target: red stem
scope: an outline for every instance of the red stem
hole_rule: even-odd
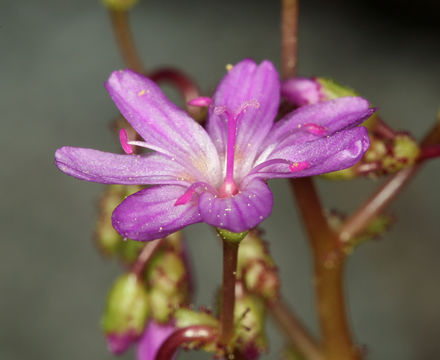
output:
[[[355,351],[346,315],[343,289],[343,257],[333,251],[338,245],[337,236],[329,227],[323,211],[317,191],[311,178],[293,179],[290,183],[297,200],[297,205],[301,213],[313,252],[315,272],[315,284],[317,295],[317,306],[320,325],[322,331],[324,352],[327,360],[336,360],[357,359],[359,354]],[[282,50],[281,59],[282,75],[284,79],[296,76],[298,59],[297,49],[298,29],[298,0],[282,0],[282,12],[281,37]]]
[[[161,246],[164,240],[164,238],[160,239],[148,242],[142,249],[136,261],[132,267],[131,272],[137,275],[141,280],[144,271],[149,261],[154,254]]]
[[[419,158],[418,161],[422,161],[434,158],[440,157],[440,144],[436,144],[436,145],[425,146],[421,148],[421,153]]]
[[[157,83],[166,82],[164,83],[169,83],[177,89],[181,95],[184,102],[185,102],[185,106],[188,111],[194,118],[198,119],[203,112],[202,108],[191,106],[187,106],[189,101],[200,96],[199,89],[189,76],[178,70],[170,68],[163,68],[155,71],[148,75],[148,77]]]
[[[313,338],[307,331],[301,322],[292,312],[284,301],[280,299],[278,299],[267,304],[271,313],[288,336],[290,341],[297,351],[307,360],[325,360],[324,356],[320,347]]]
[[[216,332],[214,328],[208,326],[200,325],[195,325],[176,330],[172,335],[170,335],[160,348],[156,356],[155,360],[171,360],[179,347],[187,343],[192,342],[200,342],[204,343],[212,341],[216,338]]]
[[[220,330],[219,343],[227,347],[234,333],[234,318],[235,296],[237,261],[239,242],[231,241],[223,239],[223,280],[221,304],[220,322],[221,320]]]

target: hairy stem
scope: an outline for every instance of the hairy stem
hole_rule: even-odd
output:
[[[307,360],[325,360],[325,358],[320,347],[309,333],[301,322],[292,312],[284,301],[280,299],[269,303],[268,306],[271,313],[277,322],[287,335],[290,341],[297,351]]]
[[[137,72],[142,73],[144,69],[142,62],[137,51],[130,27],[129,22],[129,17],[127,11],[109,10],[109,13],[113,29],[114,35],[120,51],[122,57],[126,66]]]
[[[389,178],[353,215],[348,218],[339,230],[340,241],[345,242],[349,241],[355,236],[362,232],[380,213],[384,211],[402,190],[405,186],[420,169],[426,159],[427,158],[421,157],[419,162],[415,165],[404,169]],[[438,122],[421,143],[422,148],[432,146],[440,143],[440,122]]]
[[[236,275],[237,267],[237,259],[239,242],[227,240],[223,238],[223,282],[221,302],[220,325],[220,330],[219,343],[222,345],[227,346],[233,335],[234,331],[234,318],[235,296]]]
[[[204,343],[215,340],[216,333],[214,328],[207,326],[199,325],[195,325],[176,330],[173,334],[169,336],[167,340],[163,343],[158,352],[154,360],[171,360],[179,348],[181,346],[188,343],[193,342],[197,342]]]

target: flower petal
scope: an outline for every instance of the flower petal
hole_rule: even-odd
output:
[[[164,156],[156,154],[132,155],[125,155],[109,153],[91,149],[71,147],[62,147],[55,152],[55,165],[63,172],[82,180],[108,184],[123,184],[127,185],[136,184],[187,184],[193,181],[194,174],[189,173],[189,171],[176,162]]]
[[[215,147],[205,130],[198,124],[185,112],[169,101],[157,85],[149,79],[130,70],[114,71],[106,84],[110,95],[121,113],[139,134],[144,138],[146,142],[174,154],[178,158],[195,167],[201,174],[198,180],[213,183],[220,177],[220,167],[217,152]]]
[[[173,325],[160,325],[153,321],[150,321],[138,345],[136,353],[136,360],[155,360],[157,353],[162,345],[166,340],[174,331],[175,329]]]
[[[209,192],[202,193],[199,199],[199,208],[203,221],[213,226],[229,230],[235,232],[240,232],[248,230],[256,226],[269,216],[271,212],[273,203],[273,196],[268,186],[262,180],[256,179],[243,185],[238,194],[229,198],[220,198]]]
[[[275,159],[282,159],[287,160],[293,163],[303,164],[307,164],[302,170],[291,172],[286,164],[271,165],[254,174],[248,175],[253,177],[257,176],[263,178],[292,177],[301,177],[317,175],[325,173],[344,169],[352,166],[359,161],[367,150],[370,143],[366,127],[356,127],[350,129],[344,130],[327,137],[323,137],[317,140],[304,143],[295,144],[273,151],[268,160]]]
[[[220,156],[224,161],[227,141],[227,122],[224,115],[216,115],[215,108],[224,107],[235,113],[240,110],[244,103],[251,101],[259,103],[258,109],[249,105],[239,118],[237,128],[237,140],[235,148],[236,178],[240,178],[249,171],[259,146],[264,139],[272,125],[278,109],[280,96],[280,83],[278,74],[272,63],[264,60],[259,66],[252,60],[246,59],[235,65],[222,80],[218,86],[213,97],[213,105],[210,109],[209,120],[207,126],[208,131],[216,146]]]
[[[296,106],[301,106],[316,103],[321,100],[321,86],[316,79],[312,78],[299,77],[295,77],[286,80],[282,83],[281,88],[281,92],[282,96],[288,99],[292,104]]]
[[[314,140],[322,136],[328,136],[347,127],[353,127],[359,125],[370,116],[375,110],[371,109],[368,101],[359,97],[343,97],[333,100],[304,106],[292,112],[274,125],[262,147],[263,151],[260,155],[257,162],[260,163],[266,160],[266,158],[273,157],[270,153],[276,148],[278,149],[282,146],[288,146],[309,141]],[[310,131],[310,130],[317,126],[321,128],[325,131],[317,133]]]
[[[157,239],[166,236],[191,224],[202,221],[196,202],[192,201],[182,205],[175,206],[176,200],[184,194],[188,187],[173,185],[165,185],[163,186],[157,186],[142,190],[126,198],[114,211],[112,217],[113,227],[124,237],[134,240],[144,241]]]

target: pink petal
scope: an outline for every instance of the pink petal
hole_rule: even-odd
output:
[[[150,321],[138,345],[136,353],[136,360],[155,360],[157,353],[162,345],[166,340],[174,331],[175,329],[173,325],[160,325],[153,321]]]
[[[152,240],[164,237],[185,227],[191,224],[202,221],[196,202],[192,201],[182,205],[175,206],[176,200],[182,196],[186,191],[188,187],[173,185],[165,185],[161,186],[156,186],[142,190],[126,198],[114,211],[112,217],[113,227],[124,237],[134,240],[145,241]]]
[[[201,216],[204,222],[216,227],[229,230],[235,232],[240,232],[248,230],[256,226],[269,216],[271,212],[273,203],[273,196],[268,186],[262,180],[256,179],[240,186],[240,190],[238,194],[229,198],[220,198],[209,192],[202,193],[199,199],[199,207]]]
[[[285,164],[278,164],[269,166],[256,173],[262,178],[293,177],[301,177],[317,175],[325,173],[344,169],[352,166],[359,161],[367,150],[370,144],[367,129],[364,127],[355,127],[355,128],[344,130],[336,133],[328,137],[322,137],[317,140],[304,143],[299,143],[275,149],[267,160],[276,159],[282,159],[301,164],[306,163],[308,166],[303,166],[301,170],[297,171],[293,171]]]
[[[108,184],[123,184],[127,185],[136,184],[186,184],[192,181],[193,175],[175,161],[170,160],[164,156],[155,154],[135,155],[126,155],[114,154],[91,149],[71,147],[62,147],[55,152],[55,165],[63,172],[82,180]]]
[[[220,175],[220,167],[217,152],[214,145],[205,130],[191,118],[181,109],[169,101],[157,85],[149,79],[130,70],[114,71],[106,84],[110,95],[121,113],[139,134],[150,144],[165,149],[181,160],[196,167],[201,173],[199,180],[214,183]]]
[[[250,169],[259,146],[264,139],[272,125],[278,109],[280,94],[280,85],[278,73],[271,62],[264,61],[258,66],[254,61],[247,59],[235,65],[226,75],[218,86],[213,97],[213,103],[211,107],[207,127],[208,131],[216,146],[220,157],[224,159],[227,141],[227,123],[223,115],[216,114],[215,108],[225,107],[232,112],[238,112],[245,102],[254,101],[259,104],[258,108],[250,107],[240,116],[237,129],[236,156],[236,169],[235,174],[238,179],[242,178]]]

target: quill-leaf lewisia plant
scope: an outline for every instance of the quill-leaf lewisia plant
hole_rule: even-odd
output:
[[[209,113],[206,129],[190,118],[188,114],[169,101],[153,81],[130,70],[114,71],[105,85],[118,109],[144,141],[130,141],[123,130],[120,135],[121,143],[126,154],[114,154],[91,149],[63,147],[56,151],[56,164],[60,170],[79,179],[108,184],[134,184],[153,185],[126,198],[112,213],[113,226],[122,236],[135,240],[150,240],[166,236],[193,223],[204,222],[236,233],[253,228],[270,215],[274,198],[265,180],[273,178],[305,177],[344,169],[358,162],[370,145],[366,129],[359,125],[374,112],[367,101],[359,97],[346,97],[301,107],[274,123],[280,100],[280,82],[278,74],[272,63],[264,61],[258,66],[254,61],[246,59],[235,65],[220,82],[212,98],[197,98],[191,104],[208,107]],[[134,146],[141,146],[154,151],[146,154],[132,154]]]

